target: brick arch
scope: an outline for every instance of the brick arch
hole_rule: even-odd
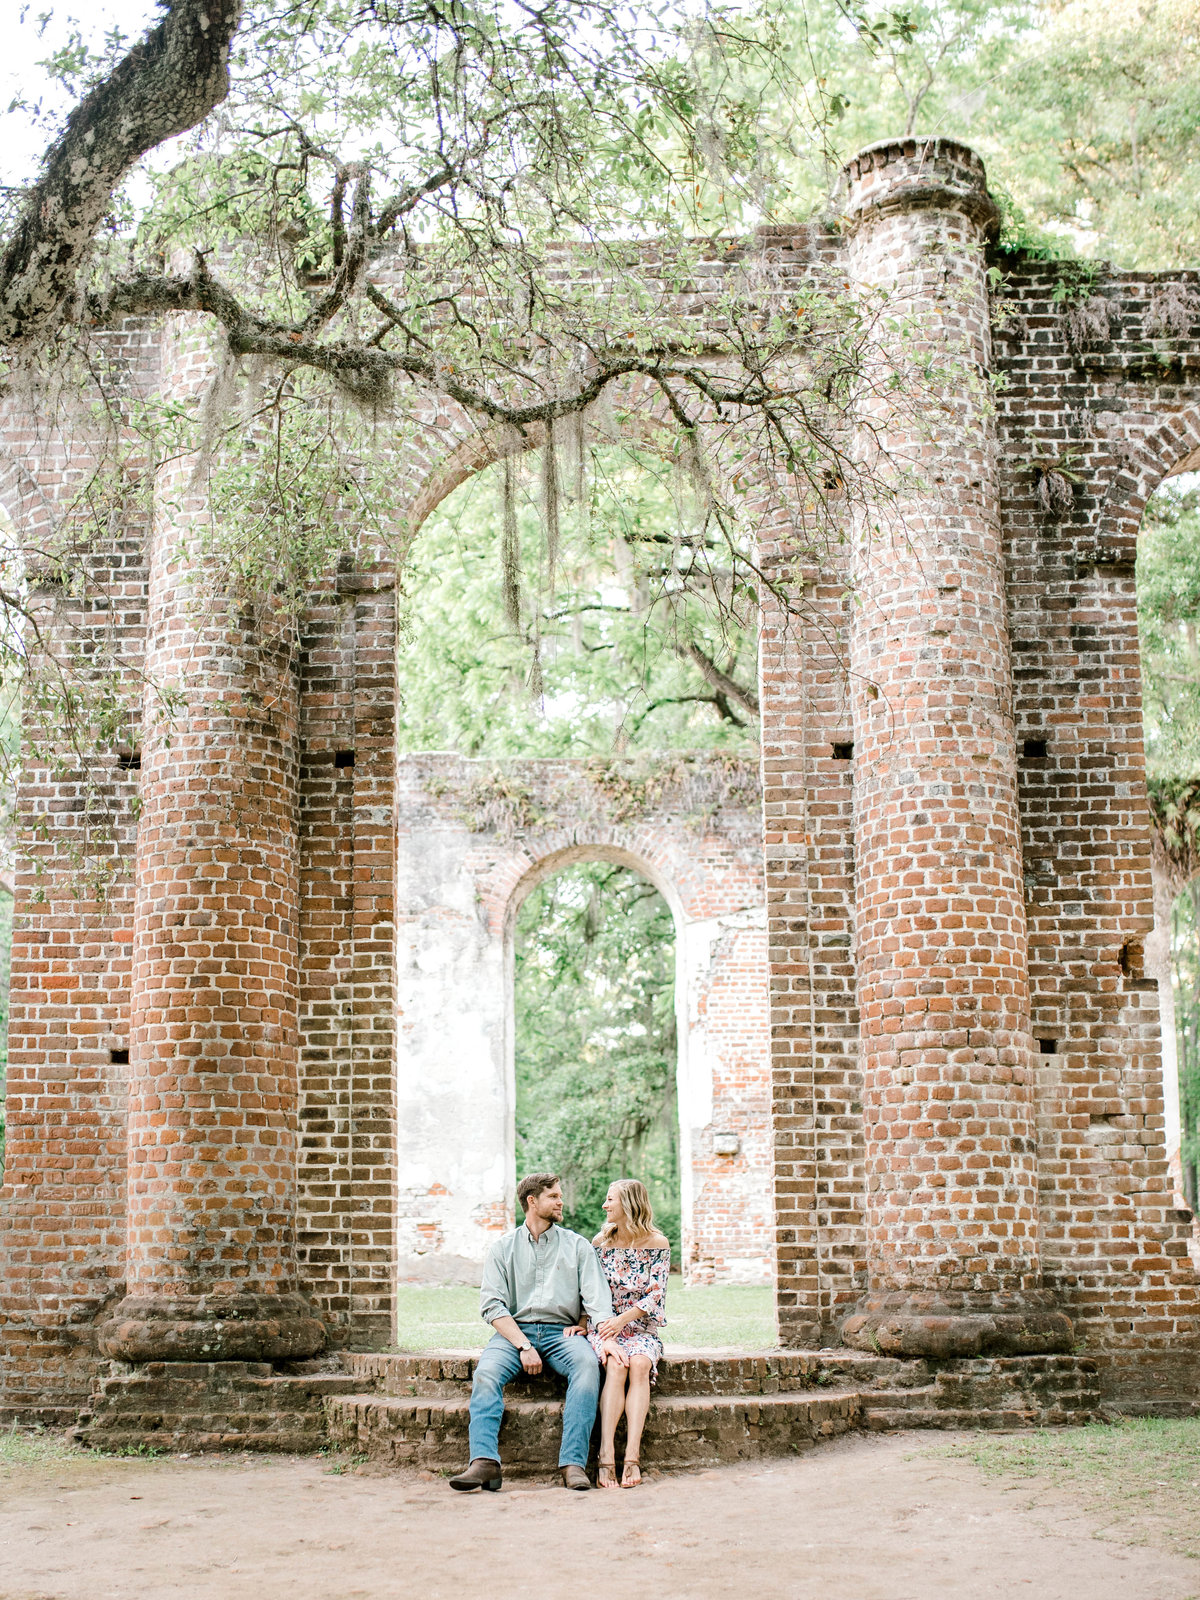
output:
[[[526,847],[503,862],[479,884],[481,906],[485,908],[491,928],[508,938],[521,905],[534,886],[573,864],[591,861],[611,861],[637,871],[662,894],[678,924],[711,915],[715,904],[725,913],[739,908],[728,903],[730,897],[714,891],[702,867],[669,825],[609,825],[593,823],[541,831],[535,848]]]
[[[1178,406],[1143,434],[1137,445],[1128,452],[1109,484],[1098,528],[1100,546],[1115,549],[1134,549],[1147,502],[1164,481],[1182,472],[1200,468],[1200,403],[1199,399]]]
[[[422,442],[410,441],[398,466],[412,487],[403,521],[410,541],[437,507],[468,479],[512,453],[523,454],[541,448],[547,435],[544,425],[536,424],[521,429],[515,451],[511,431],[499,426],[481,428],[459,409],[443,430],[453,442],[446,453],[435,460]],[[660,394],[647,380],[640,379],[622,386],[622,393],[628,403],[646,402],[643,411],[623,421],[623,432],[643,447],[656,451],[671,421]],[[586,429],[592,438],[608,437],[585,413]]]
[[[539,857],[535,864],[520,877],[510,893],[506,917],[506,932],[511,932],[524,901],[535,887],[574,865],[595,862],[608,862],[636,872],[650,883],[667,903],[676,919],[683,914],[683,906],[674,882],[664,871],[665,860],[656,861],[625,846],[598,839],[594,842],[580,841],[565,845]]]

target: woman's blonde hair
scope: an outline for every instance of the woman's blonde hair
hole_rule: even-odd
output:
[[[613,1181],[610,1187],[617,1195],[630,1232],[635,1239],[646,1237],[656,1232],[651,1202],[645,1185],[639,1180],[628,1178]],[[617,1233],[617,1223],[606,1220],[597,1239],[602,1243],[610,1243]]]

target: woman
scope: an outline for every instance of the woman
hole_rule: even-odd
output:
[[[662,1347],[657,1331],[665,1324],[665,1295],[670,1263],[670,1242],[655,1229],[648,1191],[638,1179],[620,1179],[610,1185],[603,1206],[607,1222],[593,1241],[612,1292],[615,1316],[588,1333],[589,1341],[607,1371],[600,1405],[601,1427],[598,1487],[616,1488],[615,1431],[623,1411],[627,1426],[626,1447],[620,1488],[636,1488],[641,1482],[639,1455],[641,1438]]]

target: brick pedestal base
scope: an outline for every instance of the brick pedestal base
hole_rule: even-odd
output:
[[[129,1296],[98,1333],[98,1345],[103,1355],[133,1362],[177,1361],[194,1362],[280,1361],[307,1358],[323,1348],[326,1331],[303,1296],[295,1293],[271,1294],[247,1293],[230,1295]]]
[[[943,1359],[988,1356],[1065,1353],[1072,1349],[1073,1331],[1069,1318],[1053,1308],[1048,1295],[947,1296],[902,1292],[870,1295],[842,1325],[842,1341],[852,1348],[892,1356],[929,1356]]]

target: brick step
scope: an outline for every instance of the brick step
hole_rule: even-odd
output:
[[[897,1427],[972,1428],[990,1429],[1074,1425],[1098,1416],[1101,1400],[1097,1363],[1085,1357],[1064,1356],[985,1358],[944,1363],[931,1373],[932,1381],[890,1391],[882,1387],[862,1392],[864,1425],[875,1432]]]
[[[280,1375],[268,1364],[232,1362],[228,1363],[156,1363],[130,1370],[122,1369],[98,1380],[88,1408],[77,1417],[73,1435],[80,1444],[109,1451],[152,1448],[174,1451],[250,1450],[273,1453],[313,1453],[326,1441],[325,1399],[361,1389],[361,1382],[343,1371]]]
[[[656,1396],[767,1395],[834,1388],[838,1390],[881,1387],[892,1390],[913,1382],[928,1384],[931,1372],[924,1364],[848,1352],[777,1351],[734,1353],[669,1349],[660,1363]],[[359,1379],[361,1388],[401,1397],[455,1397],[468,1393],[478,1358],[477,1353],[448,1351],[416,1355],[403,1354],[343,1353],[344,1370]],[[510,1392],[524,1399],[561,1399],[565,1381],[548,1371],[539,1378],[519,1377]]]
[[[1074,1426],[1094,1420],[1095,1414],[1050,1409],[1037,1411],[960,1410],[904,1405],[897,1407],[874,1405],[863,1408],[862,1424],[870,1432],[881,1432],[906,1429],[977,1430],[994,1430],[1013,1431],[1030,1428]]]
[[[1012,1428],[1080,1423],[1100,1414],[1097,1363],[1080,1356],[987,1358],[940,1361],[878,1357],[849,1351],[727,1353],[674,1350],[662,1361],[644,1450],[647,1463],[683,1467],[795,1452],[849,1428]],[[416,1355],[349,1354],[281,1369],[257,1363],[159,1363],[131,1369],[118,1364],[97,1383],[89,1409],[78,1417],[75,1439],[94,1448],[313,1452],[332,1442],[382,1461],[440,1469],[461,1464],[466,1448],[470,1382],[478,1356],[468,1351]],[[513,1382],[504,1439],[505,1458],[515,1472],[542,1472],[556,1459],[563,1383],[552,1377]]]
[[[860,1425],[860,1396],[852,1391],[811,1394],[654,1396],[640,1451],[643,1466],[669,1468],[710,1466],[733,1461],[797,1454]],[[380,1464],[439,1470],[462,1468],[468,1457],[469,1402],[467,1396],[363,1394],[331,1397],[325,1402],[331,1444]],[[506,1475],[547,1475],[557,1458],[562,1407],[558,1400],[520,1398],[507,1403],[500,1443]]]

